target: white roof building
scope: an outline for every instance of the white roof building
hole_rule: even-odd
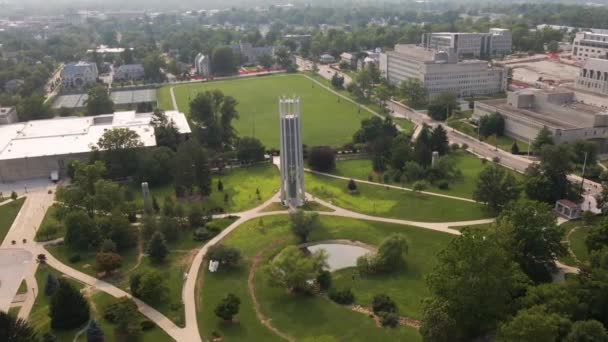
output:
[[[88,117],[66,117],[44,120],[38,120],[0,126],[0,182],[4,182],[30,178],[47,177],[53,171],[62,171],[70,160],[81,159],[87,156],[105,132],[117,128],[127,128],[137,133],[144,147],[156,146],[156,137],[151,123],[154,113],[136,113],[132,111],[111,114]],[[176,111],[168,111],[164,113],[173,121],[181,134],[190,134],[191,130],[184,114]]]

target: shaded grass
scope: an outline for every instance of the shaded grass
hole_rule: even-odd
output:
[[[23,197],[16,200],[0,206],[0,244],[3,242],[12,225],[20,210],[23,205],[25,198]]]

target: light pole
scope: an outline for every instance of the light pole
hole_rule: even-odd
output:
[[[584,181],[585,181],[584,177],[586,165],[587,159],[587,152],[585,152],[584,163],[583,165],[581,178],[582,178],[581,184],[581,188],[584,192]]]

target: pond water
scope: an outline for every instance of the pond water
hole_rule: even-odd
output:
[[[313,253],[321,249],[325,250],[328,254],[328,258],[327,262],[329,267],[329,271],[333,272],[345,268],[354,267],[358,258],[366,254],[371,253],[369,249],[363,247],[346,244],[334,243],[320,243],[322,244],[311,245],[306,248],[312,253]]]

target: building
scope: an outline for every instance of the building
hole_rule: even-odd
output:
[[[209,56],[199,52],[195,58],[194,64],[196,71],[196,73],[204,77],[207,77],[211,76],[211,65]]]
[[[279,102],[280,126],[280,163],[281,183],[280,196],[282,204],[293,208],[299,207],[304,204],[305,200],[304,182],[303,153],[301,134],[301,112],[300,99],[296,97],[292,98],[281,98]]]
[[[5,125],[14,123],[18,121],[18,118],[17,113],[15,107],[0,107],[0,125]]]
[[[127,80],[140,80],[145,77],[145,73],[144,68],[142,64],[126,64],[118,67],[114,74],[113,79],[118,81]]]
[[[507,70],[502,67],[495,67],[489,66],[488,62],[480,60],[472,60],[458,61],[454,52],[436,51],[413,45],[396,45],[394,50],[381,54],[380,59],[380,71],[388,80],[392,84],[397,85],[406,79],[413,78],[420,80],[427,90],[430,100],[444,92],[452,92],[460,97],[490,95],[505,92],[507,87]]]
[[[319,60],[321,64],[328,64],[335,63],[336,60],[335,59],[332,55],[328,54],[324,54],[320,56]]]
[[[582,214],[582,211],[579,205],[567,199],[563,199],[556,201],[555,205],[554,210],[557,214],[565,218],[570,220],[577,219],[581,218]]]
[[[47,178],[53,173],[58,173],[60,177],[65,176],[68,163],[72,160],[87,160],[91,150],[106,131],[116,128],[128,128],[138,134],[144,147],[156,146],[156,138],[151,122],[154,113],[136,113],[132,111],[111,114],[88,117],[66,117],[17,123],[0,126],[0,182],[9,182],[33,178]],[[174,122],[180,133],[186,135],[191,133],[185,114],[175,111],[167,111],[166,115]]]
[[[497,56],[501,57],[510,54],[512,50],[512,35],[510,30],[498,28],[491,28],[488,33],[471,33],[447,32],[425,33],[422,37],[422,45],[423,47],[440,51],[447,51],[451,49],[454,51],[459,59],[478,58],[484,58],[493,56]]]
[[[258,64],[261,56],[267,55],[274,58],[275,52],[275,46],[265,46],[255,47],[250,43],[245,43],[241,42],[237,44],[234,44],[230,46],[234,54],[240,55],[244,64]]]
[[[608,137],[608,110],[576,101],[575,92],[561,89],[552,90],[536,89],[526,89],[508,93],[507,99],[500,99],[476,101],[472,120],[478,120],[483,116],[498,113],[505,119],[505,134],[524,141],[532,141],[543,127],[547,128],[551,133],[556,143],[568,143],[580,140],[592,140],[598,142],[601,151],[608,151],[608,145],[605,141]]]
[[[81,62],[73,63],[66,64],[63,68],[60,75],[63,88],[70,88],[81,89],[87,85],[96,83],[98,76],[98,71],[96,63]]]
[[[354,54],[345,52],[340,55],[340,62],[342,63],[346,63],[350,69],[356,69],[357,67],[357,56]]]
[[[578,61],[583,62],[589,58],[608,58],[608,32],[600,32],[602,31],[594,32],[587,31],[585,32],[580,32],[576,33],[573,43],[572,52],[572,57]]]
[[[605,59],[589,58],[584,61],[579,74],[576,79],[575,84],[575,89],[587,91],[604,95],[608,95],[608,60]]]

